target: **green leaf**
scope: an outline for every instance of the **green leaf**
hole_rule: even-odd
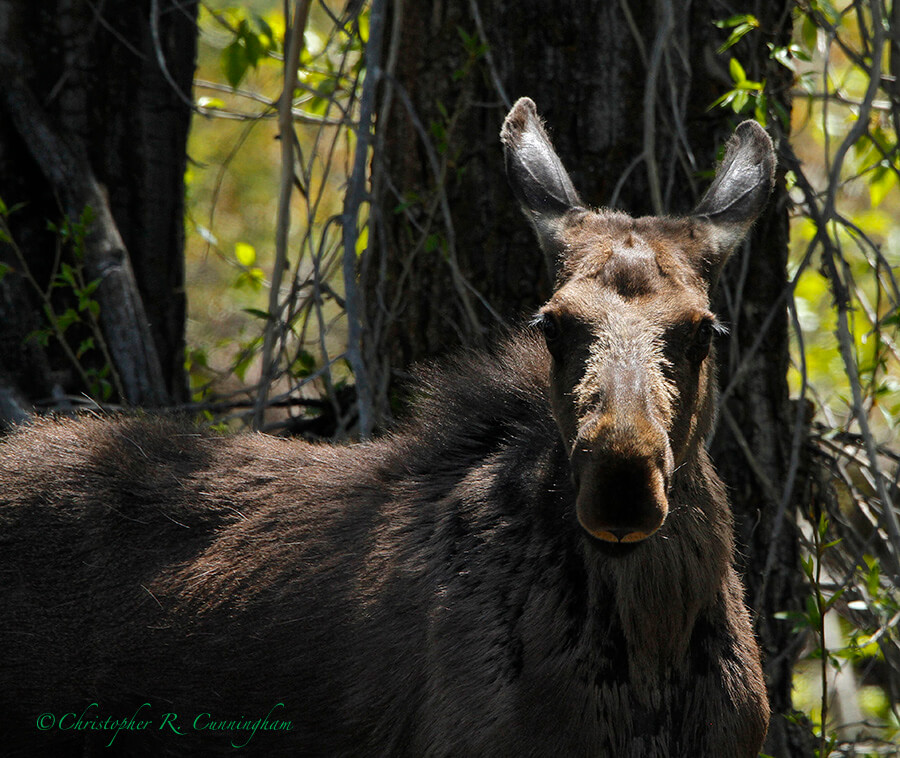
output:
[[[828,520],[825,514],[821,513],[818,521],[817,528],[820,539],[824,539],[828,526]]]
[[[767,124],[768,110],[768,101],[764,92],[758,94],[754,111],[754,117],[764,128]]]
[[[81,358],[84,353],[94,348],[95,346],[95,342],[93,337],[89,337],[82,341],[76,353],[76,358]]]
[[[857,650],[857,656],[861,658],[872,658],[883,659],[883,653],[877,641],[874,641],[870,635],[866,634],[862,634],[855,642]]]
[[[368,8],[364,12],[360,13],[357,19],[357,23],[359,32],[359,36],[364,45],[367,44],[369,36],[369,18],[370,14]]]
[[[737,92],[737,90],[730,90],[718,98],[709,106],[707,110],[711,110],[718,106],[725,106],[730,104]]]
[[[729,62],[729,71],[734,83],[739,84],[747,80],[746,74],[744,69],[740,63],[736,58],[731,58]]]
[[[366,223],[359,232],[356,240],[355,251],[357,257],[361,256],[366,249],[368,244],[369,234],[369,229]]]
[[[740,113],[743,111],[749,100],[750,94],[745,90],[738,90],[731,102],[731,107],[735,113]]]
[[[463,43],[464,47],[468,49],[473,45],[476,40],[475,35],[469,35],[462,27],[458,26],[456,28],[457,32]]]
[[[804,46],[807,51],[813,51],[817,48],[818,32],[818,27],[809,15],[804,15],[801,25],[800,36]]]
[[[814,629],[819,627],[821,622],[821,617],[815,597],[811,595],[806,597],[806,614],[810,627]]]
[[[237,39],[224,48],[222,55],[222,67],[226,80],[233,89],[236,89],[244,77],[250,65],[245,46]]]
[[[256,252],[253,246],[245,242],[237,242],[234,247],[235,251],[235,255],[239,263],[246,267],[252,266],[256,261]]]
[[[463,47],[469,56],[474,59],[478,59],[482,57],[488,49],[486,45],[480,41],[477,31],[470,35],[463,29],[457,25],[457,31],[463,43]]]
[[[239,289],[248,288],[258,292],[262,288],[265,277],[264,273],[259,267],[252,267],[240,273],[234,283],[234,287]]]
[[[840,598],[847,588],[846,587],[842,587],[824,603],[823,608],[823,612],[829,610],[839,598]]]
[[[736,44],[745,35],[759,26],[758,21],[752,16],[745,17],[753,20],[741,22],[735,25],[727,40],[718,48],[717,53],[721,54]]]
[[[809,62],[812,58],[805,50],[795,43],[785,46],[777,46],[772,43],[766,43],[770,53],[770,58],[774,60],[792,72],[796,70],[795,60]]]
[[[841,14],[830,0],[816,0],[813,4],[825,17],[826,22],[831,25],[836,25],[840,20]]]
[[[100,379],[99,382],[100,392],[99,394],[102,400],[109,400],[113,393],[113,389],[111,384],[108,380],[104,379]]]
[[[409,191],[404,194],[404,201],[395,206],[393,210],[394,214],[400,214],[409,208],[421,203],[421,199],[418,194],[412,191]]]
[[[291,365],[291,374],[296,378],[304,378],[310,375],[315,371],[316,363],[315,358],[312,354],[305,350],[301,349]]]
[[[896,308],[881,320],[881,324],[884,326],[891,326],[900,327],[900,308]]]
[[[782,611],[774,613],[774,617],[779,620],[793,622],[792,631],[796,633],[806,630],[808,627],[808,621],[806,615],[797,611]]]
[[[255,68],[258,64],[259,60],[265,53],[265,49],[259,37],[247,28],[242,38],[245,50],[246,57],[249,65]]]
[[[204,96],[197,99],[197,104],[199,108],[212,109],[216,109],[221,110],[225,108],[225,102],[219,98],[213,97],[208,97]]]
[[[246,343],[242,343],[239,358],[234,365],[232,370],[238,377],[243,382],[245,378],[246,372],[257,356],[257,350],[261,342],[261,338],[255,338]]]
[[[69,285],[73,289],[77,289],[77,282],[75,276],[75,272],[72,266],[67,263],[62,263],[61,269],[57,277],[61,283]]]
[[[896,174],[891,170],[885,166],[879,166],[873,173],[869,183],[869,189],[870,201],[872,208],[877,208],[882,202],[886,196],[897,183]]]
[[[201,348],[193,348],[186,350],[184,365],[185,371],[189,372],[197,368],[208,368],[208,357],[206,351]]]
[[[7,273],[14,269],[10,266],[1,262],[0,263],[0,282],[4,279]],[[2,239],[2,231],[0,231],[0,241],[4,241]]]
[[[31,332],[25,337],[25,341],[34,340],[39,345],[43,347],[48,346],[51,333],[49,329],[39,329]]]
[[[866,578],[867,591],[872,598],[877,598],[881,592],[880,575],[880,565],[878,559],[866,555],[865,560],[869,568]]]
[[[92,207],[86,204],[81,214],[79,222],[80,230],[83,233],[92,223],[94,219],[94,212]]]
[[[257,14],[253,14],[253,18],[256,25],[260,31],[260,36],[265,38],[267,41],[266,47],[270,50],[277,50],[278,40],[271,26],[265,18]]]
[[[717,20],[713,22],[716,27],[721,28],[731,28],[739,26],[743,24],[748,24],[758,28],[759,22],[755,16],[751,14],[737,14],[723,20]]]
[[[269,314],[265,311],[255,308],[243,308],[243,312],[265,321],[269,319]]]
[[[74,323],[79,322],[81,319],[78,313],[72,308],[67,308],[66,311],[57,318],[57,326],[61,332],[65,332],[69,326]]]

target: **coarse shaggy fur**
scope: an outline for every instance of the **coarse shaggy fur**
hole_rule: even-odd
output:
[[[501,133],[511,185],[549,258],[557,261],[557,289],[529,330],[514,334],[493,353],[467,353],[423,372],[417,401],[407,423],[384,440],[348,446],[315,445],[258,435],[215,437],[188,425],[150,417],[37,421],[0,442],[0,719],[0,749],[7,755],[217,755],[240,746],[241,754],[307,756],[703,758],[756,758],[766,734],[768,707],[758,652],[734,569],[731,512],[703,445],[714,411],[713,315],[707,297],[722,264],[756,218],[771,191],[775,156],[771,141],[758,124],[739,124],[710,189],[690,219],[635,218],[583,208],[530,100],[523,98],[512,108]]]
[[[195,714],[247,720],[264,717],[279,702],[277,716],[293,724],[289,732],[257,732],[241,752],[269,755],[624,756],[750,755],[743,748],[765,724],[756,650],[731,567],[730,519],[722,491],[704,455],[680,472],[673,489],[671,516],[653,541],[625,555],[611,555],[579,529],[572,513],[573,493],[564,451],[547,402],[548,355],[535,335],[523,332],[494,355],[470,353],[426,375],[417,408],[403,430],[383,441],[342,447],[281,440],[262,435],[210,436],[185,425],[150,417],[37,421],[0,444],[0,577],[4,663],[0,670],[7,755],[91,747],[106,755],[214,754],[226,750],[235,733],[192,730]],[[36,731],[34,718],[45,711],[80,712],[93,701],[96,715],[120,717],[141,711],[155,722],[146,732],[120,732],[108,750],[109,732]],[[185,735],[157,729],[164,713],[176,713]]]

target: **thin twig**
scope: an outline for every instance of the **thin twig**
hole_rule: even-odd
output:
[[[273,352],[277,332],[281,327],[282,307],[280,301],[280,290],[287,259],[287,247],[290,228],[290,202],[294,180],[294,139],[292,109],[293,97],[298,71],[304,33],[311,0],[296,0],[292,22],[285,19],[289,37],[284,66],[284,82],[279,104],[279,128],[281,140],[281,175],[276,232],[276,253],[269,296],[268,312],[269,316],[265,331],[262,358],[260,389],[253,418],[253,427],[258,430],[262,428],[270,381],[274,373]]]
[[[359,211],[366,193],[368,153],[372,138],[370,126],[375,109],[375,94],[380,75],[380,63],[385,11],[385,0],[373,0],[370,10],[369,27],[369,38],[366,49],[366,65],[367,71],[360,100],[360,114],[354,162],[345,197],[343,213],[343,271],[348,329],[347,344],[347,356],[354,374],[357,398],[359,435],[362,440],[368,438],[372,431],[372,401],[369,378],[362,351],[362,304],[357,279],[357,251]]]
[[[513,105],[503,85],[493,58],[490,44],[482,22],[478,0],[469,0],[470,11],[475,22],[477,32],[482,43],[485,47],[485,51],[484,56],[486,61],[493,85],[500,97],[502,102],[508,111]]]

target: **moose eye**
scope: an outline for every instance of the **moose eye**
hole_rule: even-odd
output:
[[[693,335],[692,341],[687,351],[687,356],[690,361],[695,364],[699,364],[706,358],[709,353],[715,326],[712,319],[705,318],[697,325]]]
[[[545,314],[540,323],[540,327],[546,340],[549,342],[554,342],[558,340],[561,335],[561,329],[557,320],[553,317]]]
[[[562,334],[562,328],[558,317],[550,313],[543,313],[538,319],[537,324],[543,334],[548,349],[554,357],[557,357],[558,349]]]

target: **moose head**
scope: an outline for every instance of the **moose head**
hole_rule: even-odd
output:
[[[724,263],[764,207],[772,188],[775,158],[771,140],[759,124],[748,120],[737,127],[712,184],[692,215],[686,218],[632,217],[620,212],[590,209],[584,206],[554,149],[530,98],[521,98],[507,115],[502,132],[507,174],[516,197],[535,230],[542,249],[556,268],[556,291],[535,317],[552,359],[550,390],[553,413],[568,455],[576,496],[576,513],[581,526],[594,537],[609,543],[638,543],[654,534],[666,520],[678,470],[696,465],[711,424],[714,405],[713,335],[721,328],[710,308],[710,294]]]

